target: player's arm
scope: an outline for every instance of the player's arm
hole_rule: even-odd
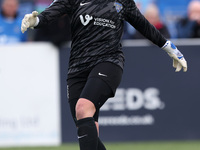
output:
[[[173,59],[173,67],[177,68],[176,69],[176,72],[179,72],[183,67],[183,71],[186,72],[187,70],[187,63],[183,55],[176,47],[172,42],[167,40],[153,25],[149,23],[147,19],[143,16],[137,7],[134,1],[132,0],[127,0],[127,4],[125,10],[125,19],[137,30],[144,36],[158,46],[167,52],[169,56]]]
[[[23,33],[29,28],[38,28],[47,26],[50,23],[59,17],[66,13],[69,15],[73,9],[72,4],[73,1],[71,0],[54,0],[54,2],[40,14],[38,16],[38,12],[36,11],[34,11],[30,14],[26,14],[23,19],[22,21],[21,28],[22,33]]]

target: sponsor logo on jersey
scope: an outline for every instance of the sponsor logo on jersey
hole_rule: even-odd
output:
[[[123,8],[122,4],[118,2],[115,2],[114,5],[117,11],[118,14]]]
[[[93,18],[93,17],[87,14],[87,16],[86,14],[84,18],[81,14],[80,17],[81,22],[85,27]]]
[[[80,18],[81,23],[85,26],[89,24],[91,20],[94,20],[93,25],[98,26],[106,27],[114,29],[116,28],[115,22],[109,19],[103,18],[97,18],[87,14],[87,15],[84,16],[82,15],[79,16]]]
[[[94,18],[94,24],[95,26],[99,26],[106,27],[114,29],[116,28],[115,22],[109,19],[103,18]]]

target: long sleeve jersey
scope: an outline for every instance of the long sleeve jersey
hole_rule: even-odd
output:
[[[135,2],[132,0],[55,0],[52,4],[39,15],[39,21],[38,28],[47,25],[63,14],[68,14],[71,19],[71,29],[72,39],[68,73],[69,74],[85,70],[99,63],[104,62],[110,62],[115,64],[119,66],[123,69],[124,63],[124,56],[122,50],[121,42],[121,38],[123,33],[123,27],[124,21],[128,21],[131,25],[148,39],[161,48],[167,41],[154,26],[150,24],[140,12],[136,6]]]

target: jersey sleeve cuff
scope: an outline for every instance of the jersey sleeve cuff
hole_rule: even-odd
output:
[[[36,22],[34,26],[34,27],[38,26],[39,22],[40,22],[39,17],[36,18]]]

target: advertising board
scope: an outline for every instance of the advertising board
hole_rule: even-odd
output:
[[[41,43],[36,44],[28,43],[27,44],[13,45],[0,46],[0,146],[28,146],[51,145],[57,145],[61,143],[60,114],[60,105],[59,60],[59,50],[50,44]]]
[[[183,54],[188,62],[188,70],[185,74],[183,71],[176,73],[174,68],[172,66],[172,59],[161,49],[148,43],[143,46],[139,45],[133,46],[124,46],[123,51],[126,59],[125,64],[123,78],[114,98],[108,100],[101,109],[99,118],[100,130],[100,138],[104,141],[126,141],[161,140],[179,140],[200,139],[200,129],[199,131],[200,123],[199,117],[200,111],[199,107],[200,105],[200,96],[199,92],[200,86],[200,67],[199,69],[200,62],[199,55],[200,57],[199,45],[194,44],[194,40],[191,45],[185,42],[180,45],[176,44]],[[63,142],[77,141],[76,133],[76,129],[71,117],[65,94],[67,91],[63,90],[62,97],[62,120]],[[61,56],[61,62],[67,62],[66,58],[69,54],[69,50],[65,51],[61,51],[64,55]],[[60,66],[65,73],[66,70],[66,65]],[[63,89],[65,88],[67,82],[62,82]],[[63,81],[66,80],[64,76]]]

